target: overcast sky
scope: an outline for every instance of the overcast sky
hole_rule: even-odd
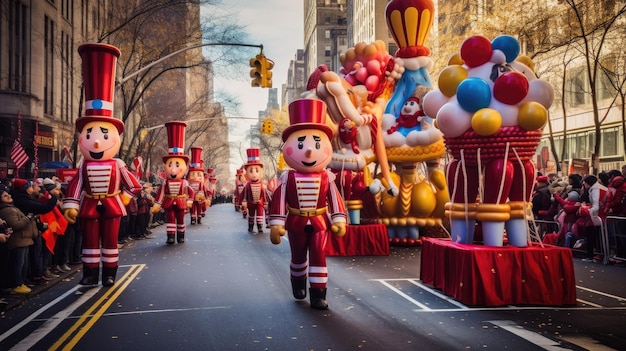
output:
[[[250,36],[251,44],[262,44],[264,54],[275,62],[273,70],[273,88],[278,88],[278,98],[280,103],[281,85],[286,82],[289,62],[294,59],[297,49],[303,49],[303,0],[224,0],[223,4],[237,9],[237,16],[241,25],[246,27],[246,31]],[[215,84],[216,90],[224,90],[239,98],[240,104],[240,113],[247,117],[257,117],[260,110],[265,110],[267,103],[268,89],[252,88],[250,84],[251,80],[248,75],[249,69],[248,67],[242,80],[224,81],[216,78]],[[236,123],[236,130],[230,133],[231,141],[237,142],[248,132],[250,121]],[[234,150],[232,157],[233,162],[241,162],[240,152],[245,156],[245,149],[248,145],[241,150]],[[227,115],[232,116],[236,114],[231,111],[226,111]]]

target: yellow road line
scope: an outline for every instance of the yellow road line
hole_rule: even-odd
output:
[[[84,313],[74,325],[65,332],[63,336],[47,350],[54,351],[58,350],[61,346],[67,342],[63,350],[71,350],[80,340],[85,334],[98,320],[115,300],[128,286],[145,267],[145,264],[133,265],[130,270],[126,273],[97,301]],[[68,341],[67,341],[75,332],[78,328],[82,328]],[[97,309],[96,313],[92,313]]]

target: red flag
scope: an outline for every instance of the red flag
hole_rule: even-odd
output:
[[[10,156],[12,161],[16,164],[16,166],[18,169],[28,162],[29,158],[25,151],[18,141],[16,140],[15,140],[12,148]]]

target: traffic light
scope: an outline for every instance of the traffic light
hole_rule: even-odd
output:
[[[262,133],[265,134],[269,134],[269,135],[273,134],[273,122],[269,120],[264,120],[266,121],[263,121],[261,128]]]
[[[251,87],[263,87],[263,60],[265,59],[264,55],[260,54],[253,58],[250,59],[250,67],[254,68],[250,72],[250,77],[252,78]]]
[[[264,56],[261,62],[262,64],[262,87],[268,88],[272,88],[272,78],[273,74],[272,74],[271,70],[274,66],[274,62],[272,60],[268,59]]]

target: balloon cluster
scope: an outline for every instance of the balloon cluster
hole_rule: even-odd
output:
[[[490,136],[495,134],[504,126],[518,126],[529,131],[543,128],[547,120],[547,110],[553,101],[553,92],[551,86],[536,77],[530,66],[532,62],[526,56],[519,56],[520,48],[518,41],[513,37],[504,35],[496,38],[491,42],[483,36],[472,36],[464,41],[458,54],[453,55],[438,77],[438,89],[430,92],[424,97],[424,110],[427,115],[436,119],[438,128],[449,138],[459,137],[469,129],[482,136]]]
[[[348,49],[345,53],[340,56],[340,61],[342,65],[340,72],[348,83],[353,86],[360,85],[364,85],[368,91],[375,91],[386,78],[386,71],[392,72],[394,62],[393,57],[388,53],[384,41],[378,40],[371,44],[367,44],[364,42],[357,43],[353,48]]]

